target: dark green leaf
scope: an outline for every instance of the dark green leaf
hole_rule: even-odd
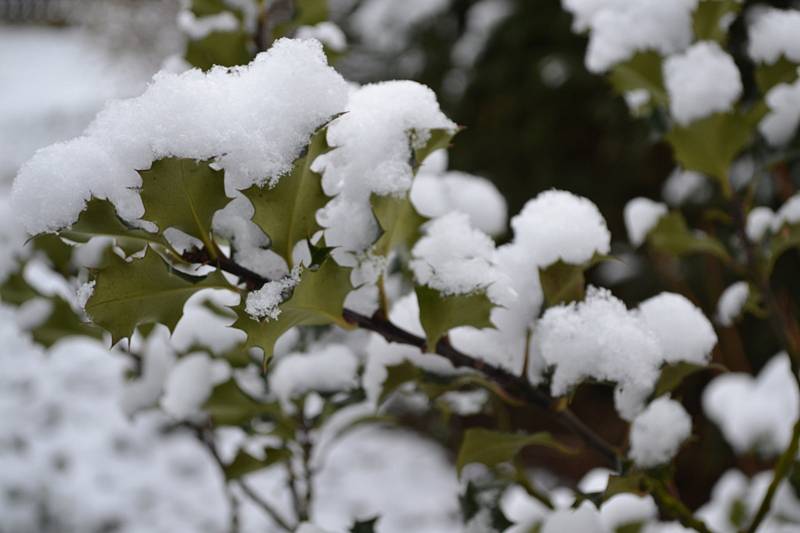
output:
[[[721,23],[725,17],[738,14],[741,8],[741,2],[734,0],[702,0],[697,7],[693,15],[693,26],[695,37],[698,41],[715,41],[724,46],[727,40],[728,30]]]
[[[775,63],[758,65],[755,71],[755,76],[756,82],[762,94],[766,94],[773,87],[781,83],[793,83],[798,77],[798,65],[788,60],[785,56],[781,56]]]
[[[654,51],[643,51],[637,53],[629,60],[615,66],[609,76],[609,80],[618,93],[623,94],[630,91],[645,89],[657,104],[666,105],[667,99],[662,72],[662,57]]]
[[[276,320],[255,321],[246,313],[244,303],[235,309],[239,318],[232,326],[247,333],[246,347],[260,347],[264,353],[265,364],[271,358],[275,343],[280,336],[292,327],[304,325],[321,325],[336,324],[344,328],[352,327],[342,317],[344,299],[352,288],[350,281],[350,269],[338,265],[332,258],[327,258],[317,270],[305,269],[301,274],[301,278],[290,297],[280,304],[280,313]]]
[[[431,129],[429,138],[423,146],[413,149],[415,167],[417,167],[433,152],[439,149],[448,148],[452,140],[459,130],[454,131],[443,129]],[[412,131],[412,144],[416,144],[413,141],[417,134]]]
[[[477,328],[487,328],[492,327],[490,316],[493,305],[484,291],[466,295],[460,295],[444,296],[437,290],[424,286],[417,286],[415,290],[418,298],[420,311],[420,320],[426,335],[428,349],[432,351],[436,348],[437,343],[451,329],[462,326],[469,326]]]
[[[624,476],[612,475],[609,477],[607,486],[603,496],[606,501],[615,495],[625,493],[642,494],[645,489],[643,482],[644,475],[638,472],[635,472]]]
[[[293,266],[292,252],[297,242],[311,237],[320,227],[316,219],[316,212],[327,203],[329,199],[322,190],[320,175],[311,170],[311,165],[316,158],[330,149],[325,139],[327,128],[321,128],[311,138],[305,153],[295,161],[291,173],[280,178],[273,188],[254,186],[242,192],[250,200],[256,210],[252,220],[269,236],[271,249],[284,258],[289,266]]]
[[[154,162],[149,170],[139,172],[142,179],[141,198],[145,210],[144,219],[155,223],[162,233],[169,227],[175,228],[202,241],[208,250],[214,250],[211,240],[211,225],[214,214],[228,204],[230,200],[225,194],[223,170],[212,170],[207,162],[200,162],[190,159],[166,158]]]
[[[0,299],[5,303],[18,306],[33,298],[41,295],[32,287],[25,280],[20,271],[9,275],[0,287]]]
[[[205,277],[188,276],[174,270],[155,252],[148,250],[142,258],[127,262],[114,256],[110,266],[96,273],[94,290],[85,307],[93,322],[110,332],[114,343],[132,334],[137,325],[154,322],[164,324],[172,331],[182,315],[184,304],[189,297],[201,289],[210,288],[231,289],[219,270]]]
[[[74,242],[84,243],[97,236],[114,238],[118,246],[129,255],[140,251],[149,243],[162,244],[166,242],[157,234],[150,233],[128,226],[119,218],[113,205],[107,200],[92,198],[86,205],[77,222],[70,228],[61,232],[62,236]]]
[[[201,39],[188,41],[185,56],[186,61],[193,66],[203,70],[207,70],[216,65],[228,67],[247,64],[252,60],[251,45],[252,38],[243,30],[226,32],[215,31]]]
[[[239,451],[233,461],[224,468],[227,481],[235,480],[252,473],[269,467],[275,464],[288,462],[292,456],[290,451],[285,448],[281,448],[265,447],[265,459],[258,459],[244,451]]]
[[[653,398],[672,392],[689,376],[701,371],[711,369],[726,370],[720,365],[703,365],[682,361],[666,365],[661,369],[661,373],[654,389]]]
[[[404,362],[386,367],[387,375],[382,385],[382,390],[377,403],[381,404],[394,392],[401,386],[406,383],[419,380],[422,376],[421,370],[411,362],[407,361],[402,361]]]
[[[31,334],[35,342],[48,348],[65,337],[74,336],[90,337],[102,340],[103,334],[102,330],[89,324],[84,323],[68,302],[59,297],[55,297],[50,300],[52,307],[50,314],[46,320],[32,329]]]
[[[584,296],[585,283],[584,272],[585,267],[581,265],[573,265],[559,261],[539,271],[540,282],[547,306],[554,306],[559,304],[582,300]]]
[[[754,127],[748,117],[732,113],[717,113],[705,118],[701,119],[684,126],[677,124],[666,134],[666,139],[672,146],[675,158],[683,168],[700,172],[718,179],[723,191],[729,191],[728,173],[731,163],[753,136]]]
[[[263,417],[276,424],[281,433],[289,438],[294,432],[294,423],[291,418],[284,416],[278,403],[265,403],[259,402],[244,393],[233,378],[213,388],[211,395],[203,407],[216,425],[233,426],[241,426],[246,424],[256,417]]]
[[[349,533],[375,533],[375,529],[378,522],[380,518],[379,516],[372,517],[374,518],[363,520],[359,520],[354,523],[349,530]]]
[[[696,234],[690,230],[685,220],[680,212],[672,212],[662,217],[653,229],[647,234],[647,243],[656,250],[665,253],[678,256],[700,253],[710,254],[726,261],[730,260],[727,250],[720,242],[706,235]]]
[[[400,198],[393,196],[376,196],[372,195],[371,202],[373,212],[383,232],[373,247],[373,252],[378,255],[388,256],[391,251],[398,249],[409,252],[419,237],[421,225],[428,219],[417,213],[407,194]]]
[[[47,257],[56,271],[65,274],[69,272],[71,259],[73,251],[73,247],[67,244],[58,236],[54,234],[44,234],[36,237],[31,241],[35,249],[43,252]]]
[[[565,453],[572,453],[569,449],[555,441],[549,433],[543,432],[528,435],[524,434],[499,432],[481,428],[473,428],[466,430],[456,462],[456,466],[459,476],[465,464],[474,463],[481,463],[487,466],[492,467],[501,463],[511,461],[525,447],[534,445],[547,447],[556,449]]]

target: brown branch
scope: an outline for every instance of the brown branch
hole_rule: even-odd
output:
[[[434,352],[449,360],[455,367],[472,369],[481,373],[500,386],[508,395],[546,410],[564,427],[578,436],[592,449],[602,456],[611,468],[618,470],[620,466],[620,452],[588,426],[567,408],[557,408],[557,401],[543,390],[533,387],[526,378],[514,375],[504,369],[463,353],[452,346],[446,337],[438,342]],[[361,314],[349,309],[344,309],[343,317],[347,322],[380,335],[390,342],[412,345],[423,351],[429,351],[425,339],[394,325],[379,312],[371,317]],[[183,254],[184,258],[193,262],[216,265],[219,269],[237,276],[251,290],[258,289],[270,280],[239,265],[220,252],[213,261],[205,251],[195,249]]]

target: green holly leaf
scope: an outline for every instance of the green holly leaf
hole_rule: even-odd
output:
[[[383,403],[389,396],[399,388],[406,383],[418,381],[422,378],[423,374],[419,368],[409,361],[404,361],[398,364],[386,367],[387,375],[383,383],[380,395],[378,401],[379,405]]]
[[[162,234],[169,227],[175,228],[202,241],[212,253],[215,249],[211,240],[211,225],[214,214],[228,204],[230,200],[225,194],[223,170],[212,170],[207,162],[176,158],[166,158],[154,162],[150,169],[138,172],[142,179],[141,197],[145,213],[143,218],[156,224]]]
[[[232,326],[247,333],[246,347],[260,347],[264,353],[265,366],[273,354],[275,343],[283,333],[296,326],[313,326],[335,324],[347,329],[353,328],[344,319],[342,315],[345,298],[352,288],[350,281],[350,269],[339,265],[331,258],[327,258],[317,270],[305,269],[301,274],[300,281],[286,300],[279,305],[280,313],[275,320],[254,321],[246,312],[244,302],[236,308],[238,319]]]
[[[163,324],[172,331],[182,315],[184,305],[187,299],[199,290],[207,288],[232,289],[218,270],[204,277],[189,276],[173,269],[156,253],[148,249],[143,258],[128,262],[116,257],[112,258],[111,265],[95,274],[96,283],[93,293],[87,302],[85,308],[92,321],[111,333],[113,343],[132,334],[137,325],[156,322]]]
[[[742,5],[740,1],[732,0],[702,0],[697,7],[693,15],[693,27],[695,38],[699,41],[714,41],[724,46],[727,40],[728,34],[727,27],[723,27],[722,23],[725,17],[738,14]]]
[[[36,297],[41,296],[34,288],[30,286],[24,278],[21,272],[16,272],[9,275],[0,286],[0,300],[7,304],[18,306]]]
[[[86,243],[93,237],[108,237],[113,238],[118,246],[128,255],[140,252],[148,243],[159,244],[166,244],[165,240],[159,235],[129,226],[118,216],[114,207],[109,201],[96,198],[92,198],[87,204],[77,221],[67,230],[60,232],[61,236],[77,243]]]
[[[415,140],[419,133],[412,131],[411,134],[412,149],[414,156],[414,165],[415,169],[419,167],[426,158],[433,152],[439,149],[444,149],[449,147],[453,138],[460,130],[432,129],[429,137],[423,145],[416,148],[412,148],[417,144]]]
[[[717,240],[706,235],[698,234],[690,230],[684,218],[680,212],[671,212],[661,217],[661,218],[653,229],[647,235],[646,242],[656,250],[671,255],[680,256],[701,253],[709,254],[717,257],[724,261],[730,261],[730,257],[724,246]]]
[[[393,249],[401,249],[409,252],[420,235],[420,227],[428,220],[418,213],[412,204],[408,195],[402,197],[373,195],[370,200],[374,215],[383,232],[379,238],[373,246],[373,251],[376,255],[387,256]]]
[[[317,210],[323,207],[330,199],[323,192],[320,174],[311,170],[312,163],[320,155],[330,150],[326,140],[327,129],[323,127],[312,136],[304,154],[295,161],[291,173],[282,177],[273,188],[254,186],[242,192],[251,202],[256,210],[252,220],[270,237],[270,248],[285,259],[290,268],[293,266],[292,252],[297,242],[309,238],[321,228],[316,219]]]
[[[781,83],[791,84],[798,79],[798,65],[788,60],[785,56],[781,56],[775,63],[758,65],[755,70],[755,79],[759,89],[762,94],[766,94],[772,88]]]
[[[312,26],[324,21],[329,21],[328,0],[294,0],[292,19],[277,25],[273,31],[273,39],[290,36],[301,26]]]
[[[664,84],[662,70],[662,58],[657,52],[651,51],[638,52],[630,59],[615,66],[609,75],[609,81],[620,95],[635,90],[646,90],[657,104],[666,106],[668,100]]]
[[[539,269],[540,281],[546,304],[550,307],[565,303],[583,300],[585,287],[584,266],[569,264],[560,260],[544,268]]]
[[[780,257],[787,251],[793,248],[800,247],[800,223],[793,225],[784,225],[771,239],[769,247],[767,263],[767,275],[771,273]]]
[[[288,439],[294,434],[295,424],[291,418],[285,416],[277,402],[260,402],[248,395],[240,388],[235,379],[231,379],[215,387],[210,396],[203,406],[203,410],[208,414],[214,424],[220,426],[244,426],[248,424],[255,418],[264,418],[274,423],[275,427],[273,434],[283,436]]]
[[[243,477],[249,474],[268,468],[273,465],[288,462],[292,456],[291,452],[287,448],[265,447],[265,459],[258,459],[244,451],[239,451],[232,462],[224,468],[225,477],[227,481],[232,481]]]
[[[667,133],[666,138],[673,148],[675,158],[686,170],[694,170],[717,178],[724,192],[729,193],[728,173],[732,162],[750,140],[754,131],[753,117],[746,116],[728,112],[730,113],[717,113],[684,126],[677,124]]]
[[[240,29],[235,31],[216,31],[210,33],[202,39],[190,40],[186,44],[185,60],[194,67],[204,70],[208,70],[214,66],[230,67],[248,64],[252,58],[251,47],[252,39],[246,31]]]
[[[420,311],[420,320],[426,335],[428,349],[432,351],[436,349],[437,342],[451,329],[462,326],[469,326],[477,328],[486,328],[493,327],[490,316],[493,305],[484,291],[463,295],[444,296],[437,290],[424,286],[417,286],[415,290],[418,298]]]
[[[97,339],[102,339],[104,333],[100,329],[84,322],[67,301],[60,297],[54,297],[49,300],[53,306],[47,320],[31,329],[31,334],[35,342],[46,347],[50,347],[58,341],[66,337],[73,336],[91,337]]]
[[[349,533],[375,533],[377,524],[380,518],[378,515],[374,517],[369,519],[363,520],[358,520],[353,524],[349,530]]]
[[[56,271],[63,274],[68,274],[70,270],[73,247],[67,244],[56,234],[43,234],[35,237],[30,243],[35,249],[44,253]]]
[[[642,494],[646,492],[644,481],[644,474],[637,472],[632,472],[624,476],[616,475],[609,476],[607,486],[604,492],[604,500],[607,500],[616,495],[625,493]]]
[[[688,377],[701,371],[712,369],[723,371],[728,371],[724,366],[717,364],[705,365],[683,361],[667,364],[661,369],[661,373],[654,390],[653,399],[665,394],[670,393],[679,387],[682,382]]]
[[[470,463],[481,463],[487,466],[492,467],[505,462],[512,461],[523,448],[534,445],[548,447],[567,453],[573,453],[573,451],[557,442],[549,433],[543,432],[531,434],[509,433],[490,430],[482,428],[471,428],[466,431],[455,463],[459,476],[464,466]]]

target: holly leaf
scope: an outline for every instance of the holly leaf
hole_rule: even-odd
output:
[[[730,113],[717,113],[684,126],[677,124],[667,133],[666,139],[673,148],[675,158],[686,170],[694,170],[717,178],[724,191],[729,192],[728,173],[731,163],[749,141],[754,131],[751,117],[729,112]]]
[[[320,175],[310,168],[316,158],[330,150],[326,140],[327,128],[322,127],[312,136],[304,154],[295,160],[291,173],[282,177],[273,188],[254,186],[242,192],[253,205],[255,210],[253,221],[270,237],[270,248],[285,259],[290,268],[293,266],[292,252],[297,242],[310,237],[321,228],[316,219],[317,210],[323,207],[329,199],[323,192]]]
[[[653,399],[665,394],[670,393],[679,387],[682,382],[688,377],[701,371],[712,369],[723,371],[728,371],[724,366],[718,364],[704,365],[683,361],[667,364],[661,369],[661,373],[654,390]]]
[[[415,171],[431,153],[439,149],[448,148],[453,138],[461,129],[452,130],[444,129],[432,129],[428,131],[430,135],[424,143],[418,144],[417,140],[419,133],[413,130],[410,135],[411,139]]]
[[[240,478],[252,473],[268,468],[276,464],[288,462],[292,456],[290,451],[286,448],[264,447],[265,459],[259,459],[242,450],[239,451],[232,462],[224,468],[225,477],[227,481],[232,481]]]
[[[65,337],[75,336],[89,337],[102,340],[103,332],[98,328],[83,322],[79,316],[63,298],[55,297],[49,300],[52,305],[52,309],[47,319],[42,323],[31,329],[31,334],[35,342],[48,348]]]
[[[423,286],[417,286],[415,290],[418,298],[420,311],[420,320],[426,335],[428,350],[435,350],[439,340],[451,329],[462,326],[469,326],[477,328],[484,328],[493,327],[490,316],[493,305],[484,291],[463,295],[444,296],[438,290]]]
[[[19,306],[33,298],[41,296],[24,278],[21,272],[16,272],[9,275],[0,286],[0,300],[10,305]]]
[[[198,291],[207,288],[230,289],[231,287],[220,272],[216,271],[204,277],[190,276],[176,271],[156,253],[148,249],[142,258],[127,262],[115,256],[108,267],[96,272],[94,292],[88,300],[85,308],[92,321],[111,333],[113,343],[132,334],[137,325],[156,322],[163,324],[172,331],[182,315],[184,305],[187,299]]]
[[[698,5],[693,15],[693,28],[696,40],[701,41],[714,41],[724,46],[727,40],[728,32],[728,27],[722,24],[724,17],[735,15],[741,10],[741,2],[734,0],[702,0]]]
[[[215,425],[226,426],[244,426],[257,417],[263,417],[268,419],[276,425],[276,430],[283,435],[292,435],[294,431],[294,423],[291,418],[284,416],[277,402],[259,402],[248,395],[240,388],[235,379],[231,379],[215,387],[210,396],[203,406],[203,410],[208,414]]]
[[[718,241],[709,236],[695,233],[690,230],[684,218],[680,212],[671,212],[661,217],[661,218],[653,229],[647,235],[646,242],[655,249],[661,252],[673,255],[680,256],[698,253],[706,253],[717,257],[726,262],[730,260],[730,256],[724,246]]]
[[[762,94],[766,94],[772,88],[781,83],[791,84],[798,79],[798,65],[792,62],[782,55],[775,63],[758,65],[755,70],[755,79],[758,87]]]
[[[352,288],[350,281],[350,269],[337,264],[332,258],[327,258],[317,270],[305,269],[301,274],[300,281],[286,300],[278,306],[280,312],[275,320],[256,321],[246,313],[244,303],[236,308],[238,319],[232,326],[247,333],[246,348],[257,347],[263,349],[265,366],[273,354],[275,343],[280,336],[291,328],[297,326],[311,326],[335,324],[347,329],[353,328],[342,317],[344,300]]]
[[[229,67],[248,64],[253,57],[250,51],[251,37],[246,31],[241,29],[234,31],[215,31],[210,33],[202,39],[188,40],[184,56],[186,61],[193,66],[207,71],[214,66],[220,66]]]
[[[548,306],[552,306],[582,300],[584,296],[585,282],[584,272],[585,268],[583,265],[573,265],[560,260],[544,268],[540,268],[539,273],[540,281],[545,300]]]
[[[375,533],[377,524],[380,518],[378,515],[374,517],[369,519],[362,520],[358,520],[353,524],[349,530],[349,533]]]
[[[43,234],[35,237],[31,242],[34,248],[44,253],[49,261],[57,272],[68,275],[73,251],[73,247],[66,243],[57,234]]]
[[[464,466],[470,463],[480,463],[490,467],[513,460],[524,447],[535,445],[556,449],[565,453],[574,453],[573,451],[557,442],[549,433],[543,432],[527,434],[500,432],[481,428],[471,428],[466,431],[456,460],[456,466],[459,477]]]
[[[622,94],[636,90],[646,90],[657,104],[666,105],[668,101],[663,79],[662,68],[662,57],[654,51],[638,52],[630,59],[615,66],[609,75],[609,81],[618,93]]]
[[[379,405],[383,403],[388,397],[400,387],[406,383],[416,381],[422,378],[422,371],[412,363],[406,360],[396,365],[386,366],[387,375],[382,384],[381,392],[378,401]]]
[[[128,255],[141,251],[148,243],[161,244],[166,244],[165,240],[159,235],[129,226],[118,216],[114,207],[109,201],[93,197],[87,204],[77,221],[67,230],[60,232],[61,236],[77,243],[86,243],[93,237],[109,237],[114,239],[117,245]]]
[[[388,256],[391,251],[398,247],[409,252],[419,237],[421,226],[428,220],[418,213],[412,204],[408,195],[402,197],[373,195],[370,200],[374,215],[383,232],[379,238],[373,246],[373,252],[378,255]]]
[[[199,161],[177,158],[166,158],[154,162],[149,170],[139,171],[142,180],[141,197],[145,211],[144,218],[156,224],[162,234],[169,227],[175,228],[202,241],[210,251],[215,249],[211,241],[211,225],[214,214],[228,204],[230,200],[225,194],[223,170],[212,170],[207,161]]]

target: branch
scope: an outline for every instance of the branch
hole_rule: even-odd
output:
[[[545,392],[532,386],[527,379],[510,373],[504,369],[468,355],[454,348],[446,337],[438,342],[434,352],[446,358],[456,367],[473,369],[483,374],[496,383],[510,396],[518,398],[529,404],[535,405],[551,413],[560,424],[578,436],[592,449],[602,456],[611,468],[618,470],[620,465],[620,454],[618,450],[595,432],[567,408],[559,408],[555,399]],[[423,351],[430,351],[425,339],[394,325],[379,313],[370,317],[345,308],[342,316],[347,322],[380,335],[390,342],[412,345]],[[213,260],[204,249],[194,250],[184,253],[183,257],[189,261],[216,265],[219,269],[237,276],[251,290],[258,289],[270,280],[239,265],[234,261],[219,252]]]

